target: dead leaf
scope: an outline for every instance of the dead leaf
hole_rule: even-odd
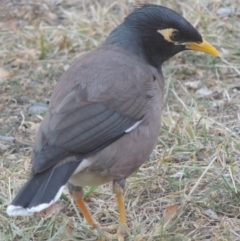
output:
[[[14,137],[10,136],[0,136],[0,141],[5,142],[12,143],[14,141]]]
[[[11,66],[14,67],[18,67],[19,68],[26,62],[21,59],[17,58],[11,62]]]
[[[219,196],[218,192],[216,191],[214,191],[210,193],[210,198],[213,200],[217,199]]]
[[[198,106],[198,110],[201,111],[201,112],[205,110],[205,106],[201,104],[199,105]]]
[[[172,156],[167,156],[163,158],[163,161],[166,162],[172,162],[174,157]]]
[[[28,113],[29,115],[44,114],[47,110],[48,109],[48,105],[44,103],[40,102],[37,102],[33,104],[28,108]]]
[[[231,16],[233,14],[233,10],[231,8],[227,7],[222,7],[220,8],[216,11],[216,13],[217,15],[222,17],[223,16]]]
[[[19,120],[18,116],[10,116],[6,121],[5,119],[5,123],[8,124],[12,124],[14,122],[18,122]]]
[[[210,219],[214,220],[218,220],[219,218],[217,214],[212,210],[210,209],[208,209],[204,211],[204,214],[208,216]]]
[[[7,145],[0,143],[0,152],[6,151],[9,147],[9,145]]]
[[[63,68],[65,72],[66,70],[67,72],[67,70],[70,66],[71,65],[67,64],[66,65],[65,64]]]
[[[22,59],[34,60],[34,59],[38,58],[38,55],[36,50],[34,49],[23,49],[25,50],[20,50],[18,53],[19,58]]]
[[[164,214],[164,218],[163,216],[164,220],[164,223],[166,223],[170,221],[177,213],[178,209],[178,205],[177,204],[173,204],[173,205],[168,206],[165,211]]]
[[[199,89],[195,92],[197,94],[195,95],[202,96],[208,96],[212,94],[213,93],[212,90],[209,89],[205,86],[203,86],[203,87]]]
[[[60,200],[59,200],[53,204],[49,207],[36,214],[37,216],[44,217],[48,217],[53,214],[58,213],[65,208],[65,207],[64,203]]]
[[[0,83],[4,81],[3,80],[12,76],[13,74],[4,69],[0,67]]]
[[[170,177],[175,178],[182,178],[186,175],[185,174],[183,171],[180,171],[176,172],[176,173],[171,175]]]
[[[69,220],[66,225],[64,229],[65,230],[65,234],[69,237],[72,237],[73,236],[74,228],[74,224],[72,220]]]
[[[188,81],[184,83],[185,86],[191,89],[196,90],[200,88],[202,83],[200,82],[202,81]]]

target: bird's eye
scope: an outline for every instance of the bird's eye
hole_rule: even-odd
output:
[[[182,37],[179,31],[173,31],[170,37],[171,40],[175,42],[177,42],[181,40],[182,38]]]

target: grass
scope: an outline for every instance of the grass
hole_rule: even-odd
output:
[[[125,203],[127,211],[127,222],[131,232],[130,240],[162,240],[166,241],[183,240],[210,240],[217,241],[240,240],[240,216],[239,212],[240,194],[240,96],[239,5],[237,0],[181,1],[159,1],[148,2],[162,4],[181,12],[221,53],[221,60],[213,57],[195,52],[187,52],[177,55],[164,65],[164,73],[166,81],[165,106],[162,116],[162,126],[158,143],[151,156],[150,160],[128,179],[125,195]],[[83,53],[100,45],[110,31],[120,23],[138,1],[112,1],[108,0],[92,1],[65,0],[61,1],[39,0],[33,2],[6,0],[0,3],[0,57],[0,136],[14,137],[14,141],[0,141],[0,240],[12,241],[65,240],[96,240],[97,236],[86,224],[67,192],[61,198],[65,208],[61,211],[44,218],[38,216],[10,218],[5,213],[6,207],[26,180],[30,170],[30,147],[42,116],[28,116],[27,109],[32,103],[39,102],[48,103],[53,87],[59,77],[72,62]],[[111,190],[111,184],[85,189],[86,200],[95,219],[103,226],[117,223],[119,219],[115,199]],[[217,16],[216,11],[221,7],[229,7],[235,11],[231,16]],[[168,220],[169,212],[175,217]],[[198,93],[205,85],[205,91]],[[206,90],[211,94],[205,96]]]

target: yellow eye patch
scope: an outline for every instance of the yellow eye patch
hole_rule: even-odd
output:
[[[178,30],[170,28],[167,29],[159,30],[158,31],[164,38],[164,39],[168,41],[168,42],[177,43],[177,38],[176,39],[176,41],[173,39],[176,38],[174,37],[179,37],[175,35],[178,34],[179,36],[180,38],[180,34]]]

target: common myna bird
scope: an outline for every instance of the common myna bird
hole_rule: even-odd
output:
[[[123,192],[126,178],[139,168],[149,157],[157,140],[159,134],[161,114],[163,104],[164,80],[161,67],[164,62],[179,52],[186,50],[195,50],[218,56],[218,51],[206,41],[202,37],[198,31],[185,19],[175,11],[159,5],[147,4],[136,9],[116,28],[109,35],[102,45],[80,57],[61,77],[53,91],[48,110],[37,133],[32,153],[32,169],[30,178],[22,188],[7,209],[8,215],[29,215],[47,208],[59,199],[67,182],[70,193],[90,226],[97,226],[84,203],[82,186],[100,185],[109,182],[113,182],[113,190],[116,195],[119,209],[121,225],[126,225]],[[118,233],[119,240],[123,240],[121,232]]]

